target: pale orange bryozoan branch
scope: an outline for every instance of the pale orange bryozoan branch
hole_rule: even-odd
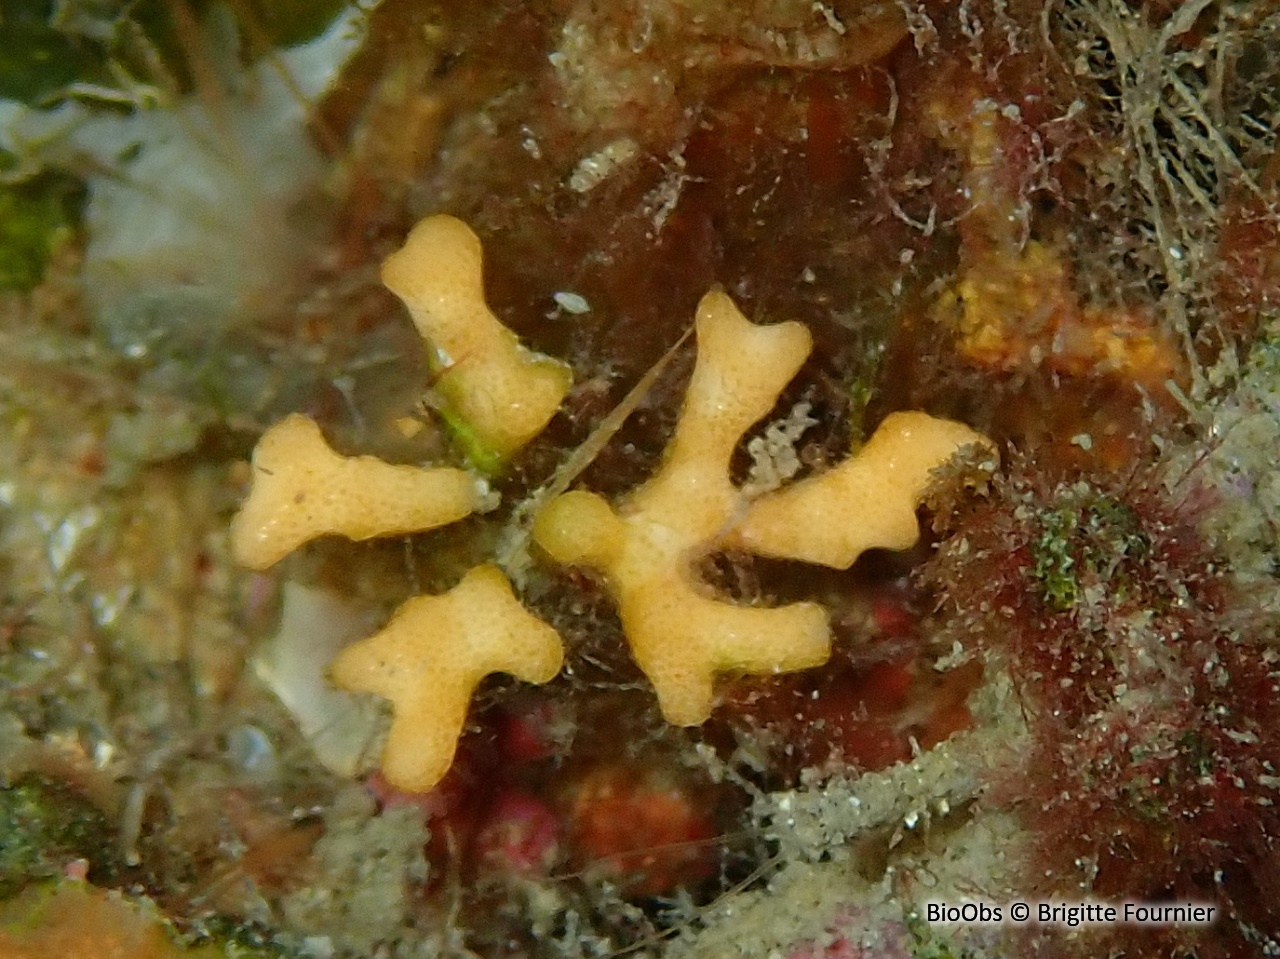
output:
[[[767,413],[811,351],[809,332],[797,322],[758,327],[745,319],[725,294],[712,291],[699,304],[696,323],[698,358],[679,421],[659,473],[614,508],[594,494],[575,490],[552,501],[535,521],[534,540],[557,561],[600,569],[618,603],[625,633],[638,664],[654,685],[664,717],[676,725],[697,725],[711,714],[715,675],[724,672],[768,674],[819,666],[829,656],[829,633],[824,610],[813,602],[773,608],[734,605],[712,597],[693,573],[697,561],[715,550],[731,546],[760,554],[846,567],[868,548],[909,548],[920,536],[915,512],[929,484],[932,470],[947,463],[963,446],[990,443],[967,426],[918,413],[894,414],[856,455],[826,473],[752,501],[730,482],[729,459],[745,431]]]
[[[481,680],[490,673],[503,672],[529,683],[547,683],[560,671],[564,654],[557,631],[533,617],[516,599],[503,573],[493,565],[474,567],[455,588],[443,595],[414,597],[401,606],[383,630],[342,650],[331,666],[331,679],[342,689],[379,694],[392,702],[395,714],[382,757],[382,773],[397,789],[423,792],[436,784],[450,768],[473,692]]]
[[[433,351],[432,362],[438,376],[434,388],[446,403],[443,411],[450,422],[473,438],[471,453],[479,453],[483,464],[499,465],[543,430],[560,406],[571,384],[571,372],[564,363],[525,348],[491,311],[484,298],[481,242],[466,224],[445,214],[424,219],[411,231],[403,247],[384,262],[381,274],[384,284],[403,301],[420,335]]]
[[[729,476],[729,460],[742,434],[771,409],[784,386],[796,373],[812,347],[808,329],[795,322],[760,327],[747,321],[723,292],[711,292],[698,305],[696,324],[698,356],[679,421],[659,473],[614,509],[597,495],[575,490],[550,502],[534,523],[534,540],[557,561],[601,569],[619,606],[624,630],[638,664],[653,684],[665,719],[679,725],[697,725],[711,715],[714,674],[731,671],[765,674],[807,668],[827,661],[830,637],[824,608],[812,602],[777,608],[742,607],[715,599],[693,577],[692,563],[713,549],[745,503]]]
[[[913,547],[920,537],[916,511],[933,481],[933,472],[969,445],[994,455],[994,447],[987,438],[964,424],[913,411],[891,413],[857,453],[831,469],[755,499],[723,544],[759,555],[797,560],[842,569],[850,567],[862,553],[872,548],[902,550]],[[852,512],[857,511],[857,521],[851,521]]]
[[[592,493],[574,490],[552,499],[535,518],[533,538],[554,560],[599,568],[619,606],[624,632],[640,667],[653,684],[665,719],[681,726],[702,723],[712,711],[715,676],[727,672],[769,674],[817,666],[828,658],[830,639],[825,609],[812,601],[775,608],[738,605],[716,598],[694,573],[695,562],[717,549],[730,547],[846,567],[866,548],[906,548],[920,535],[914,513],[935,470],[965,446],[991,444],[966,426],[916,413],[893,414],[856,456],[823,474],[753,499],[730,481],[729,460],[745,432],[767,414],[810,353],[812,337],[794,321],[765,327],[747,321],[723,292],[712,291],[697,306],[698,357],[678,423],[658,474],[614,506]],[[558,672],[564,655],[556,632],[522,607],[499,568],[483,564],[445,595],[418,597],[406,602],[382,631],[340,653],[330,674],[338,686],[388,697],[395,713],[383,758],[384,773],[394,786],[413,791],[429,790],[449,768],[475,686],[490,672],[504,672],[529,682],[546,683]],[[404,300],[434,355],[451,407],[472,437],[504,459],[539,432],[556,411],[569,384],[569,371],[557,361],[528,352],[487,308],[480,281],[480,243],[466,226],[447,216],[422,222],[384,268],[384,279]],[[232,530],[235,554],[243,564],[264,569],[310,538],[331,533],[358,539],[428,530],[483,508],[488,486],[466,470],[391,465],[369,457],[341,457],[328,447],[314,422],[292,415],[265,434],[254,457],[254,487]]]
[[[232,550],[237,563],[253,569],[266,569],[306,542],[330,533],[356,540],[429,530],[457,521],[483,506],[487,491],[485,483],[466,470],[443,467],[424,468],[386,463],[371,456],[343,457],[329,447],[316,423],[304,416],[293,413],[267,431],[256,446],[252,462],[253,480],[250,494],[232,523]]]

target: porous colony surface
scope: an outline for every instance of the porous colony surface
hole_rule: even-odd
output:
[[[712,290],[700,301],[696,315],[697,362],[658,474],[613,505],[595,493],[574,489],[546,503],[534,521],[534,540],[553,560],[598,569],[616,601],[632,655],[655,689],[664,719],[676,725],[700,725],[713,711],[715,678],[722,673],[773,674],[818,666],[830,656],[830,635],[825,608],[811,601],[772,607],[727,602],[699,580],[694,564],[717,549],[733,546],[745,551],[846,567],[868,548],[908,548],[919,536],[915,513],[935,470],[968,445],[990,449],[990,443],[969,427],[917,413],[893,414],[858,454],[819,476],[754,498],[733,483],[729,461],[747,430],[767,415],[811,351],[811,334],[796,321],[763,326],[746,320],[725,293]],[[564,656],[556,632],[522,608],[498,566],[475,568],[448,594],[410,599],[382,631],[339,654],[330,674],[338,686],[390,698],[396,713],[382,759],[383,775],[398,788],[425,792],[447,773],[474,689],[489,673],[502,672],[534,684],[550,681]],[[421,222],[383,268],[384,281],[403,299],[435,358],[454,431],[504,460],[546,426],[569,386],[567,367],[527,351],[484,302],[479,241],[462,222],[440,215]],[[485,483],[463,469],[389,465],[370,457],[341,458],[327,447],[315,423],[294,414],[265,434],[254,457],[254,486],[234,528],[237,557],[247,565],[265,568],[307,540],[329,532],[357,539],[431,529],[465,516],[480,506]]]

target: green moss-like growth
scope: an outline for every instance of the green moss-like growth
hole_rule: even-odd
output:
[[[53,0],[0,0],[0,96],[30,105],[41,105],[101,61],[101,51],[96,45],[58,30],[53,24],[55,12]]]
[[[1133,587],[1127,574],[1134,565],[1142,562],[1150,554],[1150,540],[1142,528],[1142,522],[1136,511],[1129,505],[1109,496],[1101,496],[1090,503],[1083,512],[1085,562],[1092,575],[1126,593]]]
[[[1055,611],[1062,612],[1072,608],[1079,598],[1080,588],[1075,569],[1076,564],[1072,552],[1071,536],[1075,530],[1076,516],[1074,510],[1056,510],[1046,514],[1042,519],[1043,532],[1033,546],[1034,565],[1031,570],[1031,576],[1039,585],[1046,603]]]
[[[345,0],[249,0],[248,9],[256,21],[256,27],[261,29],[272,44],[283,47],[298,45],[314,39],[327,28],[345,6]]]
[[[474,428],[466,418],[447,406],[442,406],[438,412],[457,448],[461,453],[467,465],[484,476],[494,476],[501,471],[506,461],[502,454],[486,441],[481,432]]]
[[[108,882],[118,874],[122,866],[114,847],[112,830],[99,810],[69,787],[28,775],[0,792],[0,899],[11,897],[31,881],[60,875],[66,862],[81,859],[89,861],[91,877],[97,882]]]
[[[1066,612],[1076,607],[1089,587],[1100,587],[1123,598],[1132,588],[1130,568],[1148,555],[1151,543],[1142,529],[1140,519],[1130,506],[1114,498],[1086,488],[1079,497],[1070,497],[1044,512],[1039,518],[1040,534],[1031,545],[1032,559],[1029,575],[1038,586],[1044,601],[1054,612]]]
[[[177,93],[190,93],[196,88],[191,52],[192,44],[208,44],[208,37],[202,32],[205,25],[217,22],[220,17],[233,17],[236,25],[239,60],[247,63],[273,50],[302,44],[316,38],[329,26],[345,6],[344,0],[250,0],[237,4],[228,4],[215,0],[187,0],[196,29],[175,19],[173,5],[166,0],[111,0],[110,12],[115,21],[114,32],[119,39],[112,53],[127,70],[151,81],[174,87]],[[159,64],[161,76],[155,76]]]
[[[84,187],[79,181],[67,175],[49,172],[18,184],[0,186],[0,289],[29,290],[41,282],[50,258],[61,243],[68,238],[79,221],[84,199]]]
[[[0,96],[32,106],[45,106],[61,98],[74,83],[87,84],[106,90],[116,87],[121,72],[174,93],[186,93],[195,88],[190,59],[192,46],[206,44],[202,26],[222,16],[235,16],[247,60],[273,49],[298,45],[314,39],[327,28],[345,7],[345,0],[251,0],[239,5],[226,5],[216,0],[190,0],[185,6],[195,27],[174,16],[174,6],[164,0],[62,0],[0,0]]]

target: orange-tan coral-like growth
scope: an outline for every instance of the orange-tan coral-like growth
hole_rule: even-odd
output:
[[[836,568],[848,568],[864,552],[872,548],[908,549],[920,538],[916,510],[930,483],[932,471],[949,460],[964,447],[976,444],[993,451],[989,440],[966,425],[915,411],[890,414],[858,453],[829,470],[753,500],[742,521],[727,538],[725,543],[759,555],[800,560]]]
[[[664,717],[673,724],[698,725],[711,714],[715,675],[726,672],[768,674],[817,666],[830,655],[826,611],[811,601],[771,609],[718,600],[696,576],[694,565],[713,550],[736,544],[753,552],[843,566],[870,547],[904,548],[918,537],[914,511],[934,469],[966,444],[986,442],[969,428],[918,414],[894,414],[858,455],[828,473],[754,500],[730,481],[730,459],[744,432],[768,413],[810,352],[812,338],[801,323],[754,326],[722,292],[710,292],[697,307],[698,358],[673,437],[658,474],[614,508],[597,495],[576,490],[553,499],[535,519],[534,538],[556,561],[593,566],[605,573],[636,661],[654,685]],[[548,682],[560,669],[563,653],[557,633],[523,609],[497,566],[481,566],[445,596],[411,598],[381,632],[344,650],[332,665],[331,678],[347,690],[373,692],[392,700],[395,714],[383,758],[383,774],[398,788],[419,791],[433,787],[449,768],[475,686],[490,672],[505,672],[530,682]],[[433,217],[418,225],[401,251],[386,262],[383,279],[407,303],[421,332],[433,345],[452,411],[484,450],[503,458],[536,434],[554,414],[570,382],[566,367],[525,351],[483,303],[479,242],[467,227],[450,217]],[[314,422],[295,414],[266,433],[254,454],[254,487],[233,528],[233,550],[241,564],[264,569],[307,540],[330,532],[356,539],[433,529],[483,506],[486,486],[466,471],[390,465],[370,457],[342,457],[328,447]]]
[[[823,608],[811,602],[776,608],[741,607],[714,599],[696,580],[692,563],[714,549],[744,503],[729,477],[729,460],[742,433],[767,413],[811,350],[808,329],[795,322],[759,327],[746,320],[724,293],[711,292],[699,304],[696,322],[698,358],[676,430],[659,473],[614,509],[597,495],[575,490],[551,502],[535,521],[534,540],[559,562],[593,566],[605,573],[637,662],[653,684],[665,719],[679,725],[696,725],[706,720],[711,712],[714,676],[722,672],[774,673],[818,666],[829,656],[829,632]]]
[[[720,672],[774,673],[820,665],[829,655],[829,634],[823,609],[809,602],[771,609],[737,606],[712,598],[694,576],[693,563],[715,549],[736,546],[755,553],[846,567],[869,548],[904,549],[919,537],[916,510],[935,470],[968,444],[991,444],[967,426],[917,413],[893,413],[857,455],[824,474],[752,501],[730,481],[729,460],[743,433],[766,414],[811,350],[807,330],[795,322],[760,328],[746,320],[724,293],[712,292],[699,305],[696,324],[698,358],[678,424],[660,472],[615,509],[595,494],[574,490],[549,503],[535,522],[534,540],[557,561],[594,567],[605,574],[637,662],[653,684],[665,719],[682,726],[702,723],[712,710],[714,676]]]
[[[382,269],[382,282],[404,302],[419,333],[434,351],[434,363],[439,375],[435,388],[446,401],[451,421],[478,439],[478,445],[501,462],[541,431],[559,407],[571,384],[571,373],[565,364],[522,347],[517,337],[492,314],[484,298],[481,242],[464,223],[445,214],[424,219],[411,231],[403,247],[384,262]]]
[[[238,563],[254,569],[266,569],[304,543],[321,535],[336,534],[355,540],[433,529],[465,517],[484,503],[485,485],[467,471],[444,467],[428,468],[389,464],[370,456],[344,457],[331,450],[314,421],[294,413],[266,431],[255,449],[252,462],[253,478],[250,494],[232,524],[232,549]]]
[[[490,673],[505,672],[527,682],[545,683],[557,675],[563,660],[562,644],[556,631],[533,616],[519,603],[502,573],[492,564],[473,568],[455,588],[444,595],[415,597],[404,604],[382,631],[345,649],[332,663],[331,676],[337,686],[353,691],[374,693],[392,700],[394,716],[382,758],[382,770],[389,783],[406,791],[424,791],[435,785],[450,768],[472,695],[479,682]]]

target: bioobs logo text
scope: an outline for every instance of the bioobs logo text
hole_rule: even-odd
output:
[[[971,902],[959,904],[949,904],[945,902],[929,902],[925,908],[925,919],[927,923],[948,923],[972,925],[998,924],[1004,921],[1002,906],[979,902]]]

